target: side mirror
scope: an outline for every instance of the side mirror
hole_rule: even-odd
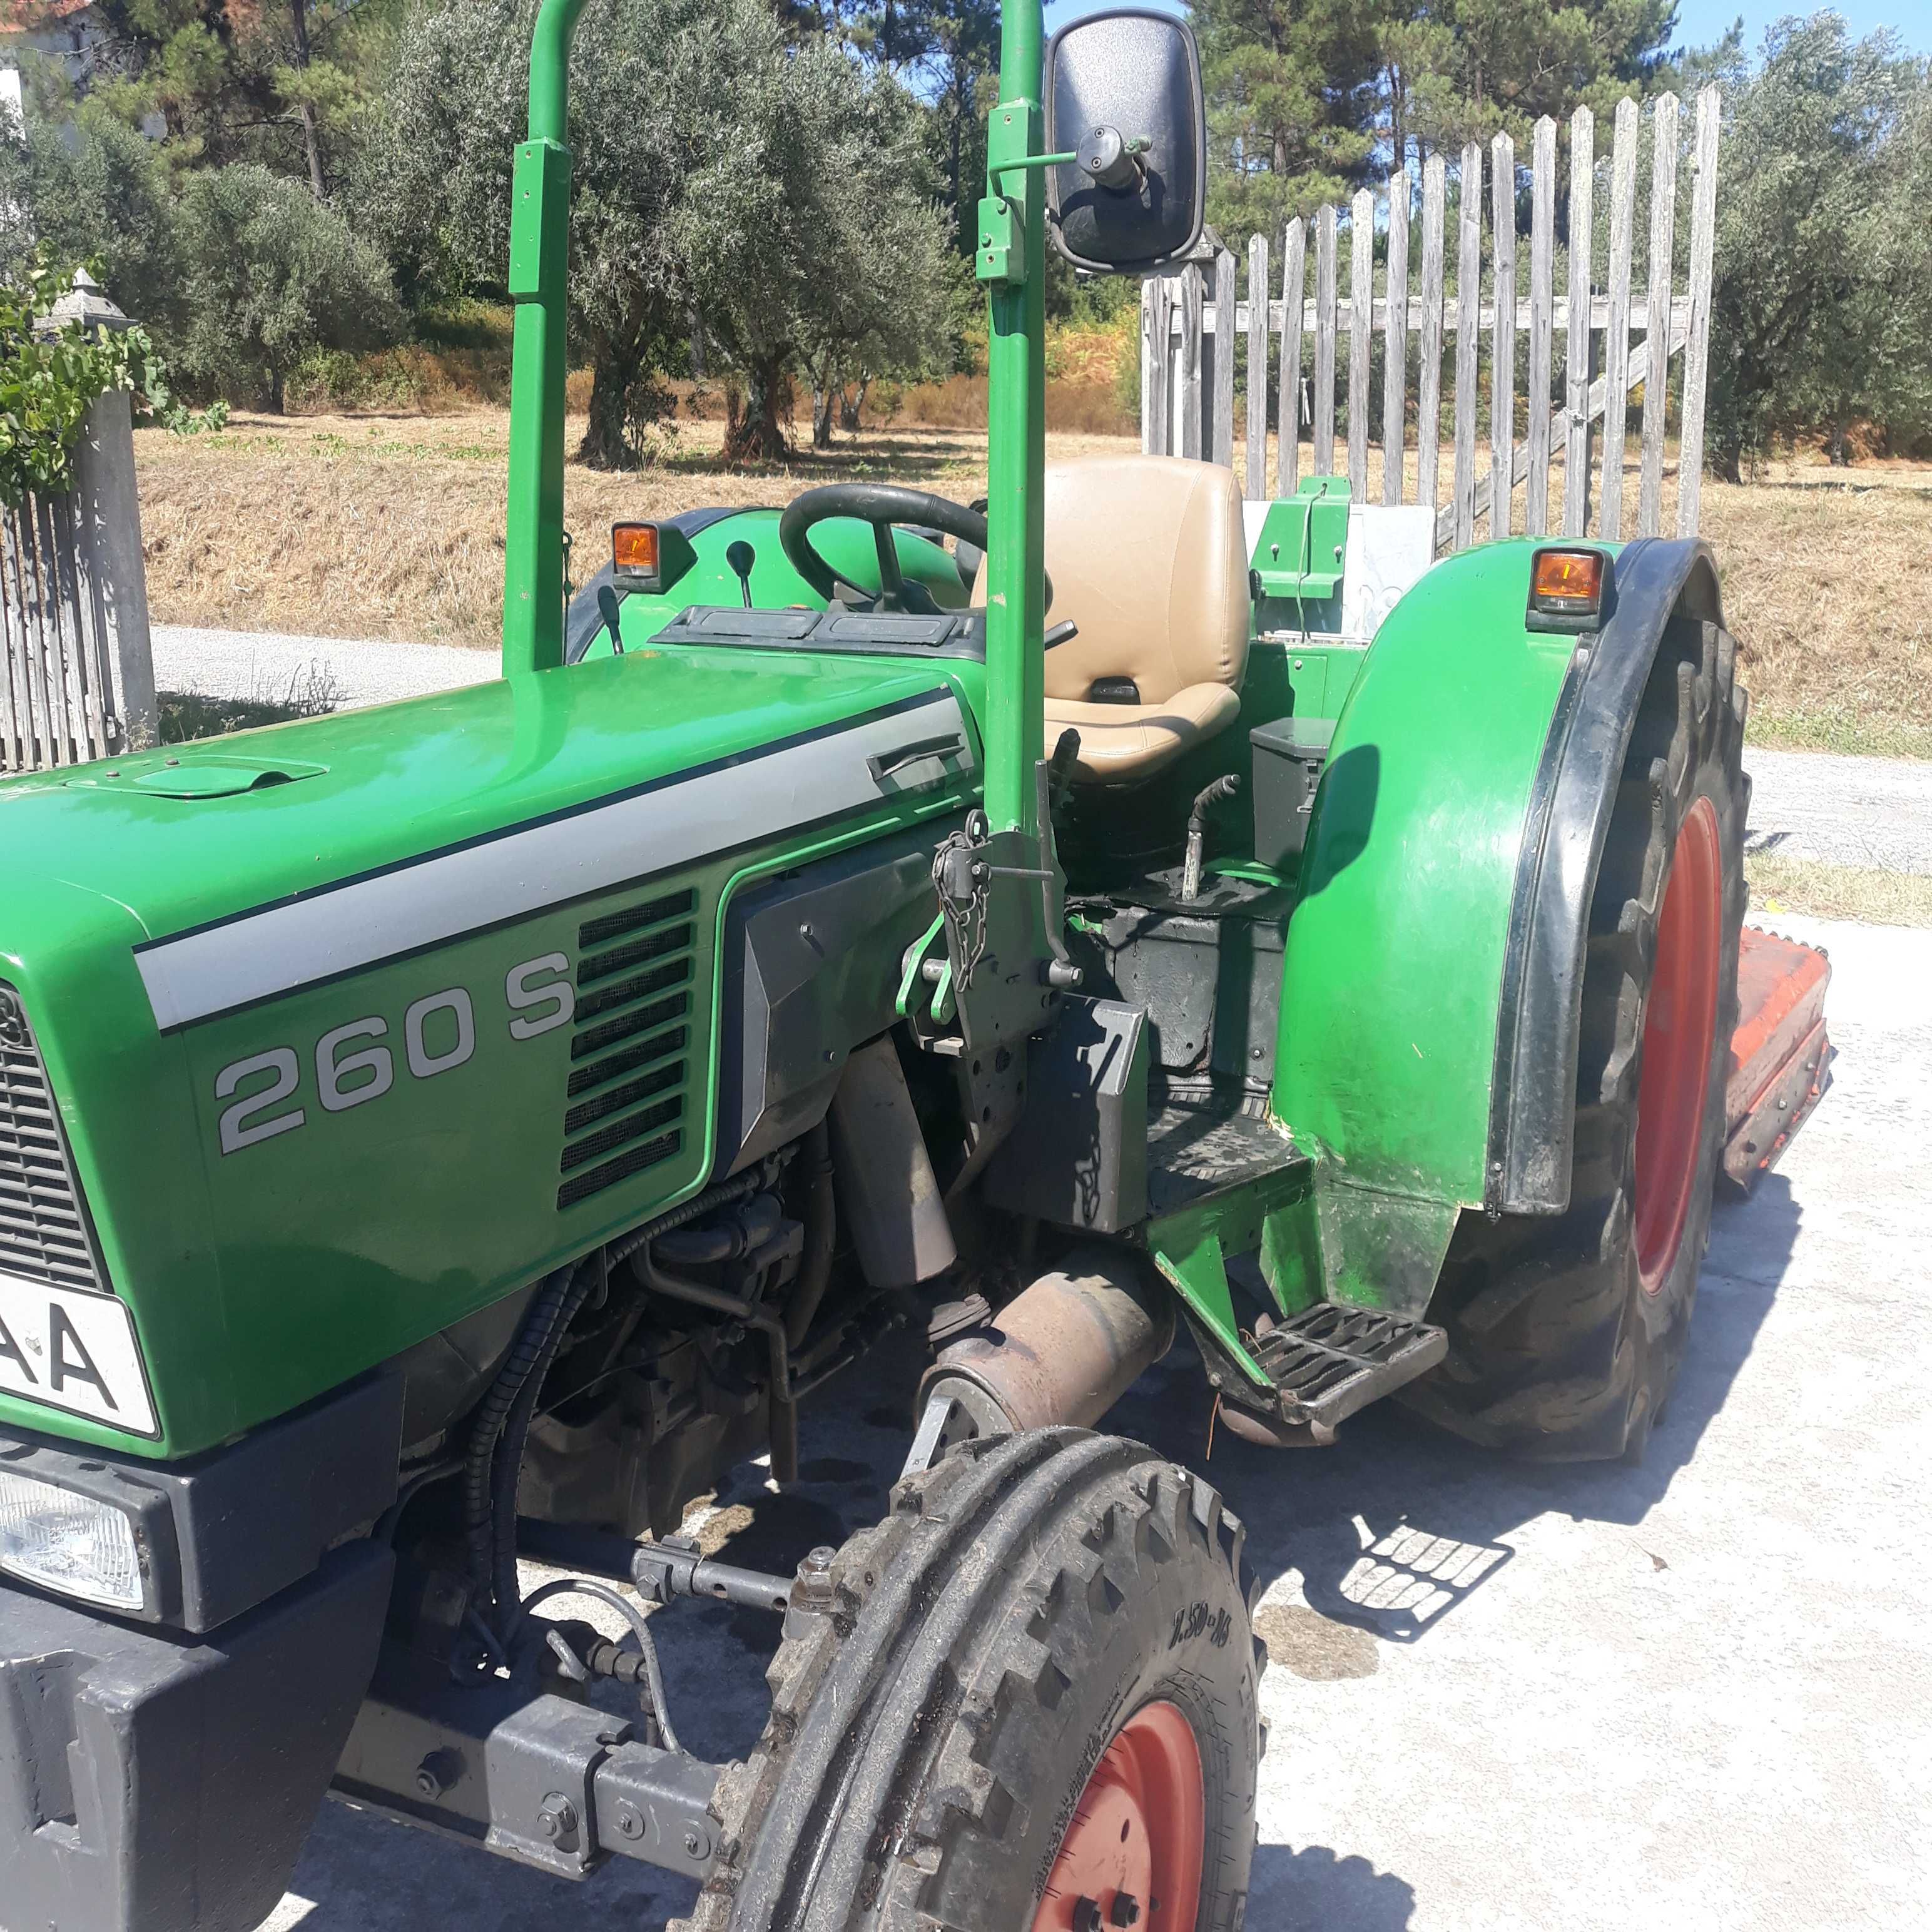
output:
[[[1135,8],[1095,14],[1072,22],[1053,35],[1045,57],[1046,141],[1048,152],[1075,152],[1076,160],[1047,170],[1050,232],[1060,252],[1076,268],[1096,273],[1152,274],[1188,254],[1200,238],[1204,213],[1206,137],[1204,103],[1198,46],[1190,28],[1167,15]]]

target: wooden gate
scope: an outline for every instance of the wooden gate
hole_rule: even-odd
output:
[[[1516,532],[1618,538],[1663,528],[1670,358],[1681,358],[1676,528],[1686,536],[1698,528],[1716,196],[1720,98],[1712,86],[1695,101],[1686,273],[1676,272],[1681,136],[1679,102],[1667,93],[1652,106],[1646,284],[1634,290],[1641,116],[1634,99],[1618,104],[1607,162],[1598,164],[1592,110],[1580,107],[1570,120],[1568,261],[1561,294],[1556,286],[1557,124],[1546,116],[1533,129],[1527,236],[1519,235],[1517,162],[1512,138],[1499,134],[1489,150],[1490,218],[1484,236],[1484,150],[1473,142],[1462,152],[1452,237],[1444,160],[1433,156],[1420,171],[1419,235],[1412,233],[1417,184],[1405,170],[1393,176],[1384,197],[1362,189],[1346,213],[1332,206],[1286,226],[1276,294],[1270,238],[1250,238],[1244,299],[1237,258],[1209,232],[1195,261],[1176,274],[1149,280],[1143,290],[1142,446],[1147,452],[1235,462],[1236,342],[1246,346],[1245,494],[1251,500],[1292,494],[1304,471],[1304,435],[1312,475],[1336,471],[1339,388],[1346,401],[1346,466],[1354,500],[1436,508],[1438,552]],[[1600,175],[1607,204],[1606,270],[1592,274]],[[1642,392],[1635,478],[1627,476],[1631,400]],[[1443,436],[1445,362],[1453,398],[1445,478]],[[1342,236],[1348,240],[1346,291],[1337,268]],[[1454,297],[1445,280],[1453,243]]]
[[[27,497],[18,508],[0,510],[0,609],[4,624],[4,679],[0,681],[0,768],[16,772],[85,763],[120,748],[119,713],[116,705],[106,614],[82,591],[72,496]]]
[[[16,506],[0,506],[0,773],[65,766],[154,743],[158,728],[129,397],[116,391],[97,398],[84,422],[74,454],[74,488],[65,495],[28,496]],[[128,320],[82,269],[72,292],[55,306],[55,320],[112,329]]]

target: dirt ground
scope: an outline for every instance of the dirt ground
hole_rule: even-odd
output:
[[[158,622],[322,635],[405,639],[490,647],[496,640],[501,584],[507,414],[482,407],[443,416],[378,414],[275,418],[239,413],[219,435],[186,440],[150,430],[136,436],[151,599]],[[1788,461],[1744,487],[1706,484],[1702,526],[1724,567],[1729,618],[1743,646],[1759,742],[1932,758],[1932,615],[1906,586],[1932,548],[1932,473],[1879,464],[1846,472]],[[594,568],[610,521],[718,503],[777,504],[815,484],[844,477],[896,480],[963,500],[986,489],[985,439],[981,433],[911,425],[842,438],[832,452],[754,471],[726,471],[716,461],[721,424],[682,422],[672,454],[646,471],[621,475],[568,468],[567,524],[580,545],[579,580]],[[1122,437],[1056,432],[1048,436],[1050,460],[1134,447]],[[1675,477],[1666,484],[1666,521],[1675,516]]]

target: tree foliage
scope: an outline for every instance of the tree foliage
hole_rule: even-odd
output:
[[[1888,31],[1854,42],[1838,15],[1781,21],[1767,36],[1762,70],[1730,88],[1720,199],[1709,425],[1713,466],[1732,479],[1780,439],[1819,434],[1836,461],[1846,461],[1853,426],[1878,424],[1901,447],[1932,434],[1932,247],[1924,214],[1932,200],[1932,80],[1925,62],[1906,57]]]
[[[824,34],[791,46],[764,0],[671,0],[652,11],[600,4],[585,19],[572,59],[570,132],[573,175],[570,291],[573,326],[594,373],[583,460],[604,467],[634,464],[644,454],[642,432],[662,407],[657,379],[694,335],[731,381],[737,400],[731,447],[741,457],[783,454],[787,388],[794,359],[816,355],[823,367],[912,362],[946,338],[950,286],[944,221],[930,205],[913,106],[902,89]],[[526,73],[528,7],[460,0],[418,20],[405,36],[368,166],[368,200],[419,279],[501,284],[508,256],[508,152],[518,134]]]
[[[371,347],[396,338],[404,322],[385,257],[336,210],[316,201],[302,182],[272,174],[256,163],[239,163],[191,176],[178,208],[177,225],[187,318],[177,337],[176,355],[182,372],[219,388],[253,387],[279,413],[287,376],[304,354],[316,346]]]
[[[0,285],[0,502],[15,506],[28,494],[62,494],[74,487],[74,455],[86,416],[98,398],[116,389],[140,393],[165,416],[176,412],[159,361],[148,332],[137,326],[107,332],[88,328],[78,318],[57,316],[56,306],[74,286],[73,266],[44,244]]]
[[[1582,104],[1606,110],[1623,94],[1659,92],[1675,78],[1669,52],[1676,0],[1197,0],[1192,11],[1201,41],[1214,151],[1210,214],[1225,232],[1270,232],[1394,167],[1508,131],[1522,141],[1541,115],[1564,118]]]

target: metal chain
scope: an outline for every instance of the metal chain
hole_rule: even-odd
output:
[[[982,848],[984,820],[976,812],[964,828],[948,834],[936,849],[932,871],[956,965],[956,985],[962,988],[970,988],[976,967],[985,952],[990,873],[977,855]],[[962,894],[950,890],[950,881],[957,874],[970,881]]]

